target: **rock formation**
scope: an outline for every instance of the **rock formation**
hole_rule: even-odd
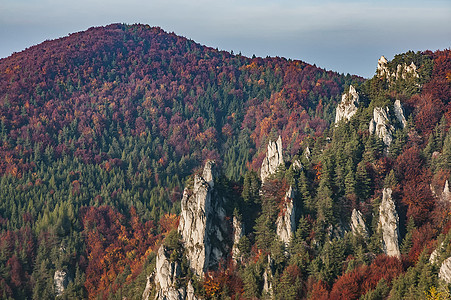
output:
[[[359,100],[359,96],[354,87],[351,85],[348,92],[342,95],[342,99],[338,106],[337,105],[336,113],[335,124],[342,120],[348,121],[357,111],[357,108]]]
[[[367,229],[361,213],[357,209],[353,209],[351,217],[351,222],[350,224],[352,232],[355,235],[360,235],[366,238],[368,238],[368,231]]]
[[[396,71],[390,72],[387,63],[388,63],[387,59],[382,55],[378,62],[377,71],[377,76],[381,78],[385,78],[390,84],[397,80],[402,79],[407,79],[410,75],[410,77],[419,78],[419,74],[417,72],[417,67],[412,61],[410,65],[404,64],[397,64]]]
[[[441,195],[441,200],[447,202],[451,202],[451,192],[449,186],[449,182],[450,181],[446,180],[445,185],[443,191]]]
[[[407,123],[402,106],[400,100],[396,100],[394,104],[394,112],[397,119],[403,128],[407,127]]]
[[[379,227],[382,233],[382,246],[383,250],[386,254],[390,256],[394,256],[400,258],[400,253],[398,241],[399,233],[399,218],[392,198],[391,196],[393,191],[389,188],[384,188],[383,193],[383,197],[382,202],[379,209]]]
[[[272,142],[270,141],[267,147],[267,152],[265,157],[262,163],[261,170],[261,178],[263,184],[268,177],[276,172],[278,167],[283,163],[282,146],[282,140],[280,135],[276,142]]]
[[[283,206],[283,210],[277,218],[276,223],[276,233],[280,240],[284,243],[286,247],[289,245],[291,238],[296,229],[295,216],[296,206],[294,200],[294,192],[291,186],[286,194],[285,199]]]
[[[451,284],[451,257],[450,257],[443,261],[443,262],[440,268],[439,274],[439,278],[443,280],[448,284]]]
[[[178,230],[181,235],[187,255],[190,266],[198,276],[202,276],[207,269],[217,264],[228,252],[227,245],[224,241],[224,237],[228,235],[229,230],[226,220],[226,214],[222,202],[222,198],[218,197],[214,191],[215,164],[212,160],[206,163],[202,176],[196,175],[194,179],[194,186],[192,192],[185,188],[181,204],[181,215]]]
[[[392,134],[395,128],[390,124],[389,117],[389,111],[388,107],[384,108],[376,107],[373,112],[373,117],[369,125],[369,130],[370,134],[375,134],[383,140],[384,144],[388,147],[391,143],[393,139]]]
[[[234,241],[232,249],[232,257],[235,262],[238,260],[239,256],[239,252],[240,252],[238,248],[239,242],[241,238],[243,235],[243,225],[241,221],[236,217],[233,217],[233,233]]]
[[[142,298],[144,300],[148,300],[150,295],[151,287],[151,280],[154,275],[155,279],[156,293],[155,299],[160,300],[197,300],[197,298],[194,294],[194,289],[190,280],[187,285],[181,282],[181,267],[177,261],[171,261],[168,257],[164,246],[161,246],[158,251],[156,259],[156,265],[155,272],[147,278],[147,283]]]
[[[390,73],[387,66],[387,60],[384,56],[380,56],[382,57],[378,60],[377,73],[378,77],[382,77],[389,78],[390,74]]]
[[[179,263],[176,261],[171,262],[167,256],[164,246],[161,246],[158,251],[156,259],[155,281],[157,293],[155,299],[180,300],[185,298],[186,293],[184,287],[179,287],[179,278],[181,274],[181,269]],[[143,296],[144,299],[144,293]]]
[[[57,296],[61,296],[64,292],[68,285],[70,280],[69,281],[69,276],[67,272],[63,270],[56,270],[54,276],[54,285],[55,295]]]

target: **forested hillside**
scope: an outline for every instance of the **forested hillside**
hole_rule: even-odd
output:
[[[358,299],[449,297],[449,287],[438,279],[439,268],[450,254],[451,198],[448,183],[451,177],[451,50],[401,54],[380,67],[370,80],[323,70],[303,62],[281,58],[250,58],[206,47],[185,38],[144,25],[113,24],[80,32],[58,40],[48,41],[0,60],[0,298],[5,299],[52,299],[58,296],[64,298],[142,299],[144,290],[154,297],[159,289],[148,276],[154,271],[159,249],[165,248],[171,262],[178,262],[184,275],[176,284],[178,289],[191,283],[196,297],[218,299],[263,298]],[[224,258],[200,276],[191,270],[183,235],[177,233],[183,192],[185,200],[191,195],[206,162],[213,160],[217,168],[212,199],[222,198],[224,215],[221,222],[239,220],[243,225],[239,242],[233,245],[233,236],[224,237]],[[389,255],[383,245],[384,235],[380,225],[381,203],[389,191],[399,219],[399,255]],[[282,145],[283,161],[263,183],[258,173],[267,155],[267,145],[279,137]],[[293,229],[286,242],[282,241],[276,223],[287,212],[288,198],[296,207]],[[350,100],[353,88],[359,97],[351,117],[335,123],[335,111],[345,93]],[[366,232],[351,230],[350,220],[354,210],[359,212]],[[386,111],[387,119],[378,124],[377,112]],[[437,258],[429,264],[429,255],[438,247]],[[399,106],[406,120],[398,118]]]

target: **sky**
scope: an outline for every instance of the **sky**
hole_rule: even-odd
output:
[[[112,23],[149,24],[191,39],[201,44],[249,56],[277,56],[301,60],[329,70],[358,75],[369,78],[374,75],[378,60],[382,54],[389,60],[395,55],[410,50],[417,51],[451,48],[451,0],[350,0],[338,1],[318,0],[314,1],[298,0],[158,0],[0,0],[0,59],[47,40],[54,39],[95,26],[104,26]]]

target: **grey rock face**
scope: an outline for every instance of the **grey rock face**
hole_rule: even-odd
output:
[[[443,262],[440,268],[439,274],[439,278],[443,280],[448,284],[450,284],[451,282],[451,256],[444,261]]]
[[[194,186],[192,193],[187,189],[185,189],[181,203],[181,215],[178,230],[182,237],[187,256],[190,266],[198,276],[203,276],[204,272],[210,267],[218,263],[225,255],[229,249],[224,241],[224,237],[228,236],[229,232],[226,220],[226,214],[222,203],[222,199],[215,195],[214,188],[215,165],[212,160],[206,163],[202,176],[195,175]],[[215,246],[213,246],[212,240],[216,241]]]
[[[282,146],[282,140],[280,135],[276,142],[269,142],[266,155],[262,163],[261,170],[261,178],[263,184],[268,177],[276,172],[278,167],[283,163]]]
[[[54,276],[54,287],[56,296],[61,296],[64,292],[68,285],[70,280],[67,272],[63,270],[56,270]]]
[[[361,213],[357,209],[353,209],[351,217],[351,224],[350,224],[352,232],[355,235],[360,235],[366,238],[368,238],[368,231],[367,229]]]
[[[390,84],[397,80],[401,79],[405,79],[409,77],[419,78],[419,74],[417,72],[417,68],[413,61],[410,65],[404,64],[398,64],[396,70],[392,72],[388,69],[387,60],[384,56],[380,56],[382,57],[378,60],[377,72],[377,76],[381,78],[385,78]]]
[[[403,128],[405,128],[407,124],[406,117],[405,119],[404,113],[400,100],[396,100],[394,104],[394,112],[397,119]]]
[[[157,292],[155,299],[162,300],[180,300],[185,299],[186,293],[184,288],[177,288],[177,282],[179,277],[181,273],[181,269],[179,265],[176,261],[172,262],[169,259],[166,255],[165,251],[164,246],[161,246],[158,251],[156,259],[155,281]],[[143,299],[148,299],[149,292],[145,295],[147,287],[143,295]]]
[[[389,111],[388,107],[384,108],[376,107],[373,112],[373,117],[369,125],[369,130],[370,134],[375,134],[383,140],[384,144],[388,147],[391,143],[393,139],[392,134],[395,128],[390,124],[389,117]]]
[[[291,186],[286,194],[282,213],[278,217],[276,221],[276,233],[280,240],[284,243],[286,247],[289,245],[291,238],[296,229],[295,216],[296,206],[294,200],[294,191]]]
[[[359,100],[359,96],[354,87],[351,85],[348,92],[342,95],[342,99],[341,101],[337,107],[336,111],[335,124],[342,120],[348,121],[357,111],[358,108],[357,108]]]
[[[446,180],[444,188],[441,196],[441,200],[447,202],[451,202],[451,192],[449,186],[449,182],[450,181]]]
[[[382,232],[382,246],[384,253],[390,256],[394,256],[400,258],[400,253],[398,241],[399,239],[399,218],[392,197],[392,190],[389,188],[385,188],[383,191],[383,197],[382,202],[379,209],[379,227]]]
[[[235,262],[238,260],[239,256],[239,251],[238,247],[239,243],[240,240],[243,235],[243,227],[242,223],[238,218],[234,217],[233,220],[233,233],[234,241],[232,249],[232,257]]]

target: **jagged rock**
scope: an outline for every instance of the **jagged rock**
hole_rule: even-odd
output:
[[[186,251],[189,264],[198,276],[202,276],[207,269],[219,263],[219,262],[229,250],[224,242],[224,237],[228,235],[228,230],[225,211],[222,205],[222,198],[213,195],[214,191],[215,162],[210,161],[205,164],[202,176],[196,175],[194,179],[194,185],[192,193],[185,187],[181,204],[181,215],[178,230],[181,235]],[[212,240],[217,240],[216,247],[212,245]]]
[[[369,131],[371,135],[375,133],[378,137],[382,139],[384,143],[387,147],[391,145],[392,139],[393,141],[392,132],[394,131],[394,127],[390,124],[389,119],[389,111],[388,107],[384,108],[376,107],[373,112],[373,117],[369,125]]]
[[[282,146],[282,140],[280,135],[275,143],[270,141],[267,147],[267,152],[265,157],[262,163],[261,170],[261,178],[263,184],[268,177],[276,172],[278,167],[283,163]]]
[[[182,287],[178,287],[178,280],[181,274],[181,270],[180,266],[177,261],[171,262],[166,255],[165,251],[164,246],[161,246],[158,251],[156,259],[155,282],[157,292],[155,299],[162,300],[181,300],[185,299],[186,295],[186,290]],[[148,293],[146,294],[147,298],[148,298]],[[144,299],[145,294],[143,294]]]
[[[303,169],[302,162],[301,164],[300,160],[295,160],[292,165],[293,165],[293,170],[296,171],[301,171]]]
[[[403,65],[397,64],[396,71],[390,72],[387,65],[388,61],[384,56],[382,56],[378,61],[377,71],[376,72],[378,77],[386,79],[390,84],[397,80],[402,79],[406,79],[409,75],[415,78],[419,78],[419,74],[417,73],[417,69],[416,65],[412,62],[408,65],[404,63]]]
[[[353,234],[356,235],[360,235],[366,238],[368,238],[368,232],[364,221],[362,215],[359,210],[353,209],[351,217],[351,229]]]
[[[147,277],[146,286],[142,295],[142,299],[144,300],[148,300],[151,292],[152,286],[152,280],[153,274],[152,274],[148,276]]]
[[[308,146],[307,146],[304,151],[304,155],[308,161],[309,159],[310,161],[311,152]]]
[[[392,190],[389,188],[384,188],[383,193],[383,197],[382,202],[379,209],[379,226],[382,232],[382,246],[384,253],[390,256],[394,256],[400,258],[400,253],[398,241],[399,239],[399,218],[392,197]]]
[[[446,180],[445,185],[443,191],[441,195],[441,200],[447,202],[451,202],[451,192],[449,186],[449,182],[450,181]]]
[[[443,241],[431,254],[429,260],[430,263],[433,264],[436,262],[439,257],[441,252],[443,249]]]
[[[384,56],[380,56],[382,57],[378,60],[377,73],[377,74],[379,77],[383,77],[388,78],[390,75],[390,73],[387,66],[387,60]]]
[[[241,221],[236,217],[234,217],[233,220],[233,231],[234,241],[232,249],[232,257],[235,262],[238,260],[240,252],[238,248],[239,242],[241,238],[243,235],[244,230],[243,229],[243,225]]]
[[[282,212],[278,215],[276,222],[276,233],[280,240],[284,243],[286,247],[289,245],[292,235],[296,229],[295,216],[296,206],[294,200],[294,191],[291,186],[286,194]]]
[[[336,112],[335,124],[342,120],[348,121],[357,111],[358,108],[357,108],[359,100],[359,96],[355,89],[351,84],[348,92],[342,95],[342,99],[340,103],[339,103],[337,107]]]
[[[54,276],[54,288],[56,296],[61,296],[64,292],[68,285],[70,280],[69,276],[67,272],[63,270],[56,270]]]
[[[448,284],[450,284],[451,282],[451,257],[450,257],[443,261],[443,262],[440,268],[439,274],[439,278],[443,280]]]
[[[271,278],[273,275],[273,261],[270,256],[269,254],[268,257],[268,265],[264,272],[263,277],[263,294],[264,298],[272,298],[273,292],[272,284],[271,282]]]
[[[407,127],[407,123],[402,106],[400,100],[396,100],[394,104],[394,112],[397,119],[403,128]]]

